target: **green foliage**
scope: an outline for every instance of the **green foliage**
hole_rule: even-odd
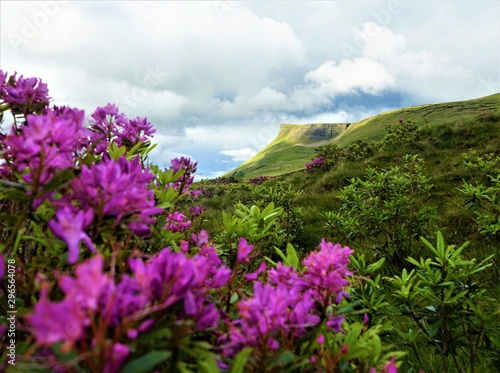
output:
[[[381,269],[385,262],[385,258],[381,258],[377,262],[369,264],[367,262],[364,254],[357,254],[351,257],[351,264],[354,270],[355,276],[353,279],[353,286],[351,292],[351,299],[354,301],[360,301],[363,308],[367,310],[368,314],[372,317],[372,322],[375,316],[379,317],[384,315],[385,311],[389,304],[386,300],[386,296],[383,288],[381,284],[382,280],[382,277],[380,273],[376,275],[374,274]]]
[[[329,344],[322,349],[320,357],[326,367],[328,372],[372,372],[372,367],[377,367],[382,370],[383,363],[392,358],[401,358],[406,354],[403,352],[389,352],[390,346],[384,346],[380,337],[384,330],[383,326],[379,325],[369,328],[365,324],[358,322],[349,324],[345,323],[344,333],[337,333],[328,338]]]
[[[271,186],[267,187],[260,184],[252,189],[253,201],[257,206],[262,206],[272,202],[276,206],[284,210],[279,219],[279,226],[284,234],[284,241],[281,245],[277,242],[278,246],[284,246],[289,243],[299,234],[302,227],[302,209],[296,206],[296,199],[304,192],[301,190],[295,191],[290,184],[286,189],[282,184],[278,183],[274,188]]]
[[[338,211],[330,211],[322,214],[326,221],[326,226],[337,240],[351,242],[355,245],[371,249],[390,260],[393,265],[398,266],[402,265],[406,256],[414,249],[414,241],[420,236],[426,236],[436,214],[434,207],[426,205],[424,201],[432,186],[430,178],[423,173],[423,160],[417,156],[404,156],[405,163],[401,167],[397,166],[381,171],[368,167],[367,174],[364,180],[358,178],[352,179],[349,185],[342,189],[337,197],[343,203]]]
[[[500,229],[500,173],[497,177],[490,176],[491,185],[487,186],[483,184],[474,185],[464,181],[460,192],[462,192],[465,197],[465,204],[467,208],[474,210],[476,215],[475,222],[477,223],[479,231],[483,234],[494,236],[498,236]]]
[[[264,246],[269,245],[269,241],[273,242],[277,220],[283,214],[283,209],[279,207],[275,208],[274,203],[270,202],[266,207],[262,209],[255,205],[249,207],[239,202],[235,205],[235,211],[234,215],[224,212],[222,214],[222,220],[220,223],[220,233],[215,235],[214,239],[219,254],[225,257],[230,268],[234,268],[236,261],[238,242],[241,237],[245,237],[250,242],[255,245]]]
[[[411,121],[404,121],[400,119],[398,123],[393,123],[387,126],[387,133],[384,138],[382,142],[383,146],[388,147],[394,147],[404,145],[411,145],[415,142],[418,128],[417,124]]]
[[[288,242],[286,249],[286,256],[278,247],[274,247],[274,248],[279,256],[282,260],[283,265],[288,266],[290,266],[297,270],[298,269],[300,264],[297,252],[293,246],[289,243]],[[275,266],[278,264],[269,258],[270,257],[265,256],[263,257],[269,262]]]
[[[422,241],[430,251],[431,256],[417,259],[410,257],[406,260],[415,267],[409,273],[405,268],[400,275],[385,279],[393,285],[393,299],[397,312],[410,318],[419,331],[420,338],[416,338],[412,330],[408,330],[408,334],[401,333],[416,352],[419,348],[415,344],[421,339],[434,347],[441,360],[441,372],[448,372],[452,363],[458,372],[465,372],[463,362],[467,361],[468,371],[473,372],[478,364],[481,350],[489,344],[489,336],[493,331],[493,316],[491,310],[494,300],[486,295],[486,291],[477,281],[479,274],[491,266],[491,256],[478,263],[476,259],[468,260],[462,257],[462,253],[469,243],[464,244],[458,248],[454,245],[445,245],[442,233],[438,231],[436,247],[422,237]],[[419,357],[422,364],[426,363]]]
[[[379,142],[374,141],[370,141],[366,139],[362,139],[356,141],[345,148],[345,155],[348,160],[353,161],[359,161],[368,158],[372,156],[378,152],[382,144]]]
[[[346,155],[345,151],[335,144],[330,144],[317,148],[315,150],[317,157],[322,157],[325,169],[323,170],[329,170],[339,163],[344,159]]]
[[[500,229],[500,156],[490,153],[479,156],[475,150],[472,150],[467,153],[462,154],[466,165],[471,170],[479,174],[480,178],[474,183],[463,182],[462,188],[458,190],[465,196],[465,204],[466,208],[473,210],[476,216],[475,221],[481,234],[498,237]]]

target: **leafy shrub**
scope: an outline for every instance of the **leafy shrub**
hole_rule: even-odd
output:
[[[387,133],[382,142],[383,146],[388,147],[393,147],[401,145],[412,145],[416,140],[417,132],[418,128],[417,124],[411,121],[405,121],[401,118],[398,123],[394,123],[387,126]]]
[[[369,141],[366,139],[362,139],[355,142],[351,144],[344,150],[346,154],[346,159],[353,161],[357,161],[368,158],[376,154],[381,147],[381,143],[373,141]]]
[[[417,156],[404,156],[405,163],[402,167],[396,166],[386,170],[377,170],[369,167],[365,180],[358,178],[352,179],[350,185],[342,189],[338,197],[342,203],[340,210],[323,213],[326,222],[326,226],[330,231],[332,236],[342,240],[348,240],[362,247],[373,250],[377,253],[387,258],[394,266],[399,267],[403,264],[405,258],[414,248],[414,242],[421,236],[427,236],[436,215],[435,208],[424,204],[422,199],[428,195],[431,188],[430,178],[423,173],[423,160]]]
[[[417,343],[426,343],[432,345],[440,361],[439,368],[431,365],[420,356],[418,358],[423,367],[428,366],[428,371],[438,370],[442,372],[451,371],[451,364],[457,372],[474,372],[479,364],[483,363],[479,357],[481,350],[487,348],[495,331],[494,314],[491,312],[495,302],[477,280],[478,275],[492,265],[490,261],[493,255],[480,262],[465,259],[462,254],[468,243],[457,248],[455,245],[445,245],[443,235],[438,231],[436,247],[423,238],[423,242],[430,251],[431,255],[416,261],[412,256],[407,259],[415,268],[408,272],[405,268],[399,276],[385,279],[393,285],[393,300],[399,312],[412,320],[413,326],[417,328],[417,333],[411,327],[405,332],[400,330],[400,334],[414,350],[418,352]]]
[[[345,152],[336,145],[334,144],[330,144],[314,149],[317,155],[311,162],[306,164],[305,172],[326,171],[330,170],[344,158],[345,158]]]
[[[472,150],[463,154],[465,165],[479,176],[479,180],[474,183],[463,182],[462,186],[459,190],[465,198],[465,204],[466,208],[471,209],[475,212],[476,218],[474,219],[480,232],[490,237],[498,237],[500,230],[500,157],[492,152],[479,156],[475,150]]]

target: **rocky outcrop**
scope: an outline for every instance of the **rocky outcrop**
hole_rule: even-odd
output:
[[[347,123],[318,123],[314,124],[299,125],[295,124],[281,124],[279,133],[278,134],[278,138],[282,138],[289,141],[307,143],[324,141],[332,139],[336,137],[346,130],[349,124]]]

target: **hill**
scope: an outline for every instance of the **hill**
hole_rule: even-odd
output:
[[[385,112],[354,123],[323,123],[299,125],[295,124],[281,124],[279,133],[273,141],[253,157],[225,175],[246,179],[262,176],[275,176],[303,169],[305,165],[314,155],[314,147],[334,143],[342,147],[361,139],[380,141],[386,134],[386,126],[397,122],[401,119],[414,122],[420,125],[427,125],[436,126],[446,124],[451,125],[469,120],[479,114],[492,112],[500,113],[500,93],[485,97],[471,100],[414,106]]]

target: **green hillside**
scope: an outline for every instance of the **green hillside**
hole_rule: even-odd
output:
[[[226,175],[239,177],[247,179],[264,175],[274,176],[302,169],[304,168],[304,160],[310,159],[314,154],[314,146],[324,145],[341,134],[346,130],[347,123],[318,123],[316,124],[297,125],[291,124],[281,124],[279,133],[273,141],[257,154]]]
[[[339,134],[330,140],[344,146],[362,138],[374,139],[363,143],[363,147],[351,146],[343,157],[336,158],[331,168],[292,172],[273,177],[249,180],[228,177],[199,181],[195,186],[201,193],[201,199],[185,201],[185,214],[194,204],[206,207],[200,226],[211,233],[215,243],[222,245],[232,234],[236,243],[251,214],[260,221],[252,221],[251,229],[260,234],[265,222],[262,211],[270,202],[283,210],[274,234],[262,236],[252,242],[267,261],[293,261],[290,243],[300,259],[307,257],[324,239],[351,248],[360,259],[351,265],[362,277],[355,277],[355,283],[371,283],[374,287],[352,288],[350,301],[361,303],[355,310],[369,314],[371,325],[389,325],[381,337],[382,341],[406,353],[399,372],[493,372],[500,362],[500,320],[498,316],[500,293],[500,94],[475,100],[408,108],[381,114],[349,126],[338,124]],[[309,145],[321,143],[310,129],[319,129],[322,125],[306,127],[283,125],[277,138],[256,158],[245,163],[250,167],[260,164],[263,171],[267,168],[263,161],[277,159],[286,151],[298,165],[306,163],[294,149],[315,149]],[[475,263],[486,263],[473,277],[463,269]],[[444,337],[458,348],[447,354],[441,354]],[[441,242],[439,250],[431,249],[421,238],[433,243],[440,237],[451,247]],[[475,301],[487,311],[476,318],[471,301]],[[460,250],[461,260],[453,263],[447,261],[454,249]],[[484,291],[491,303],[474,295],[474,289]],[[451,325],[445,330],[449,337],[435,325]],[[429,286],[415,290],[426,280]],[[379,270],[375,264],[386,261]],[[449,299],[454,291],[454,306]],[[389,123],[390,131],[382,138]],[[461,368],[465,360],[470,367]],[[356,267],[362,262],[363,271]],[[376,151],[363,152],[371,147]],[[409,277],[415,280],[409,286]]]
[[[436,126],[444,124],[459,124],[467,121],[481,113],[500,112],[500,93],[472,100],[414,106],[382,113],[348,125],[344,123],[324,123],[300,125],[288,124],[282,124],[276,138],[267,146],[256,155],[225,175],[248,179],[260,176],[274,176],[304,169],[305,165],[314,155],[314,148],[329,143],[335,143],[342,147],[361,139],[380,141],[386,134],[386,126],[397,122],[401,119],[414,122],[422,126]],[[314,136],[314,131],[325,131],[334,136]]]

